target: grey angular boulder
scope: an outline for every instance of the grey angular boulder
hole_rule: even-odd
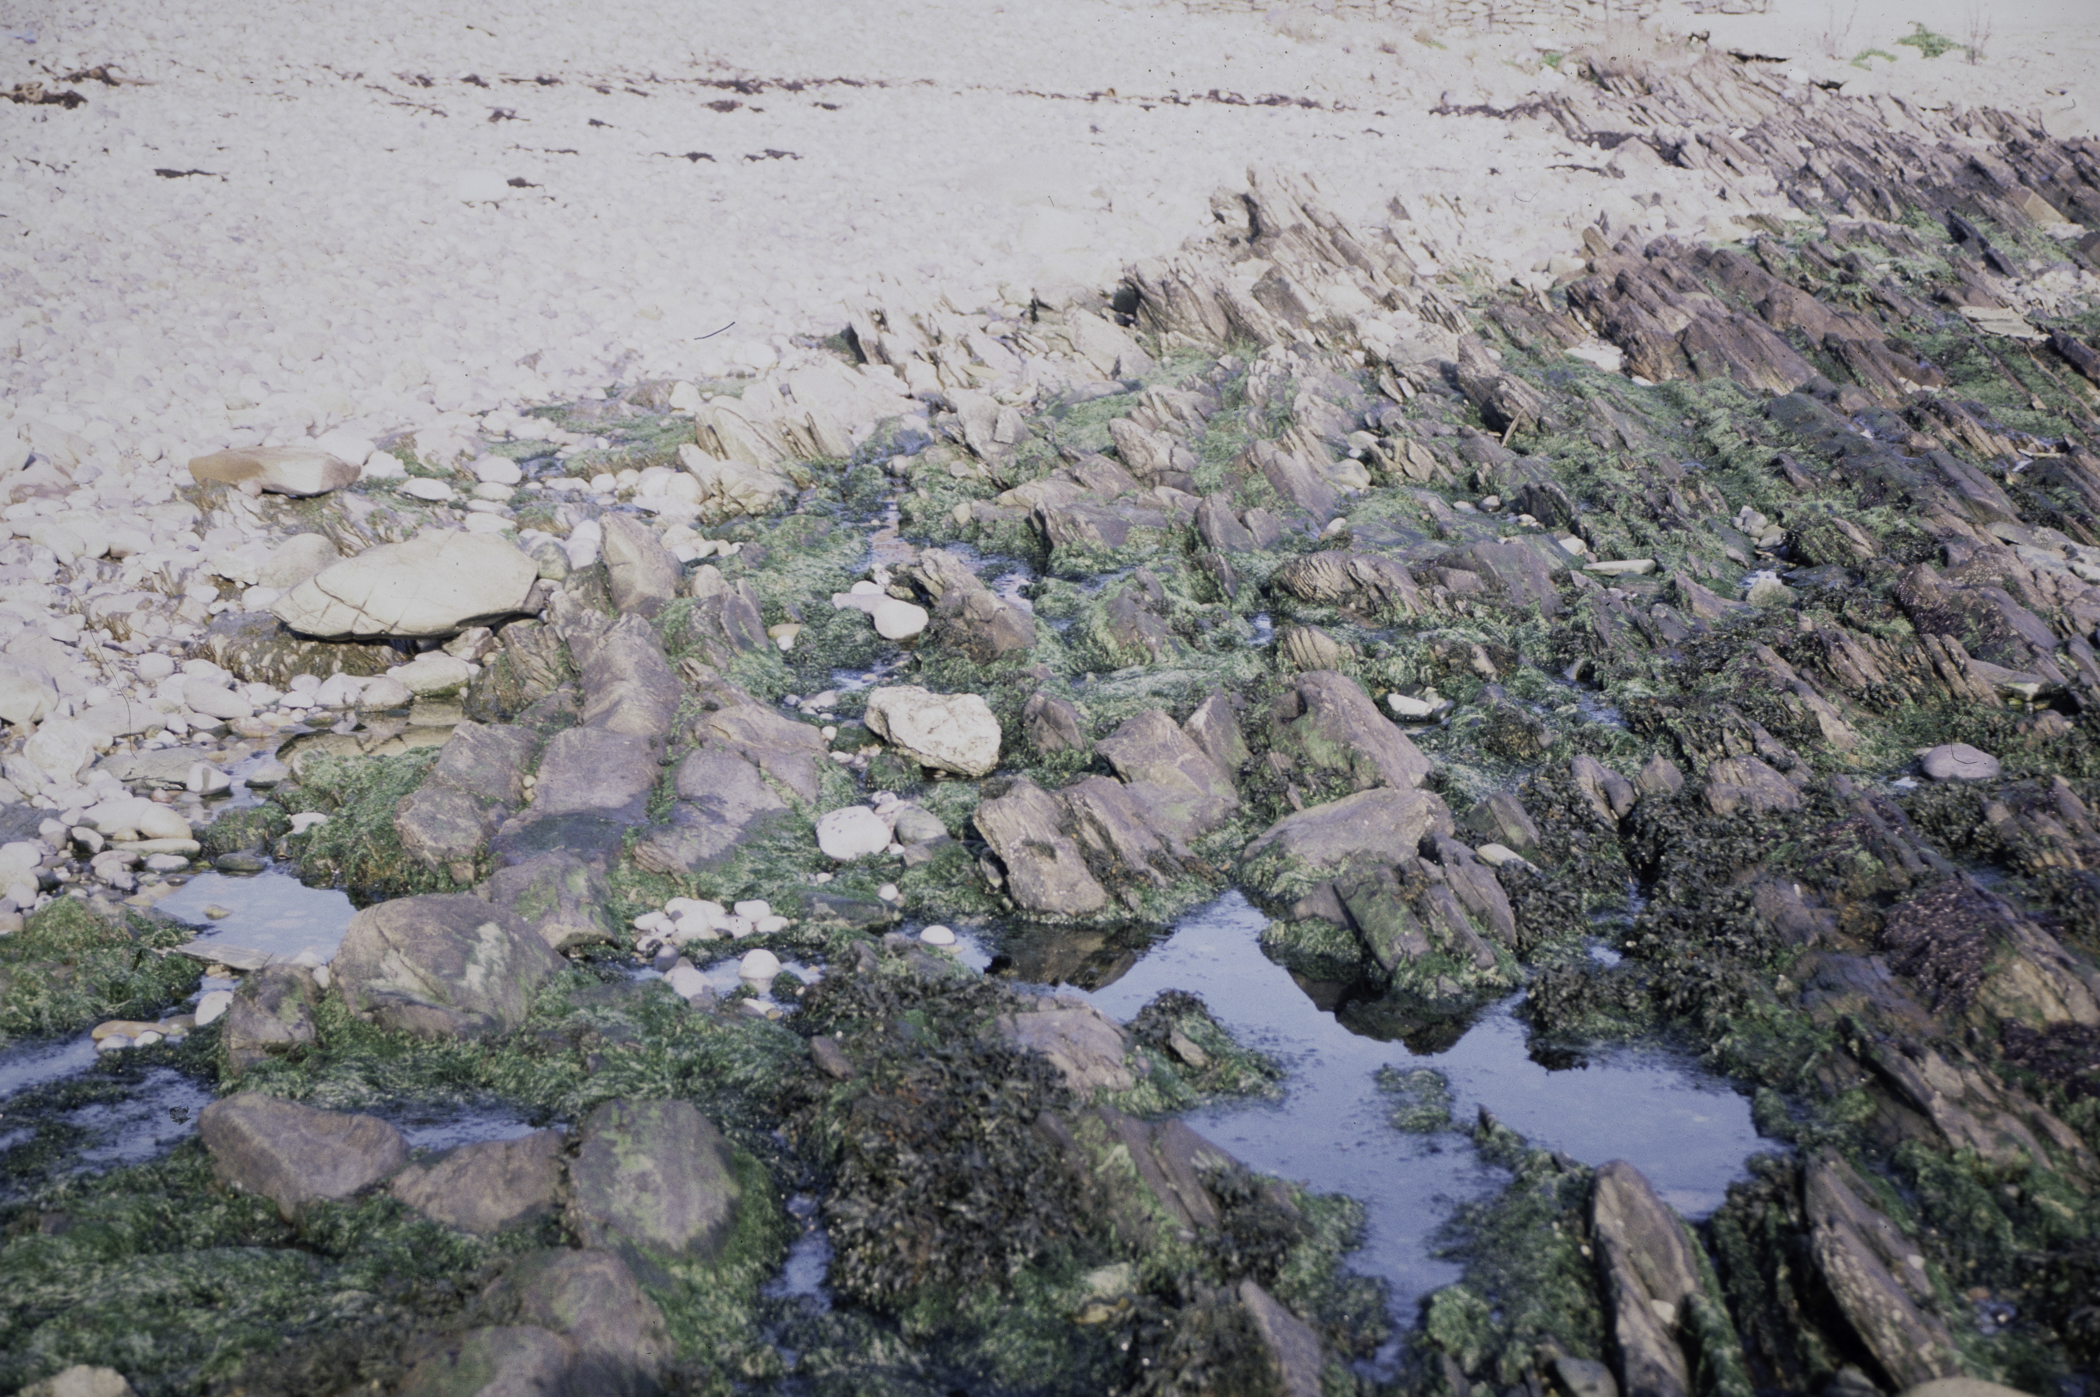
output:
[[[1202,702],[1184,723],[1183,728],[1191,740],[1207,754],[1228,779],[1234,779],[1251,757],[1230,698],[1221,692],[1214,692]]]
[[[622,614],[630,612],[645,618],[653,617],[675,596],[682,569],[677,559],[667,551],[647,525],[630,516],[609,513],[601,517],[602,537],[601,554],[608,570],[608,588],[614,605]]]
[[[1959,1374],[1964,1364],[1946,1325],[1935,1312],[1934,1289],[1918,1247],[1870,1202],[1866,1185],[1844,1160],[1826,1156],[1811,1160],[1805,1170],[1803,1201],[1810,1225],[1810,1252],[1839,1310],[1881,1366],[1900,1386],[1908,1387]]]
[[[426,1340],[411,1356],[416,1360],[395,1397],[570,1397],[569,1377],[577,1355],[574,1346],[559,1335],[538,1326],[485,1326]]]
[[[524,1021],[538,988],[566,963],[518,915],[466,894],[437,894],[398,899],[366,908],[352,918],[331,969],[334,979],[350,1009],[390,1029],[435,1038],[508,1032]]]
[[[1412,857],[1425,834],[1452,834],[1451,814],[1439,796],[1426,791],[1378,787],[1288,815],[1248,845],[1242,856],[1246,865],[1268,862],[1278,865],[1276,872],[1261,881],[1278,889],[1297,877],[1332,873],[1364,861],[1390,866]]]
[[[685,693],[669,666],[653,628],[638,615],[626,615],[596,633],[573,627],[566,636],[579,665],[585,697],[582,716],[585,727],[653,739],[661,746]]]
[[[1037,692],[1024,705],[1021,718],[1022,730],[1032,747],[1040,756],[1052,756],[1067,752],[1085,752],[1088,748],[1084,722],[1077,708],[1067,700]]]
[[[270,1199],[289,1221],[310,1201],[346,1199],[388,1177],[408,1161],[406,1141],[393,1126],[372,1116],[324,1111],[279,1098],[241,1092],[215,1101],[199,1115],[199,1131],[221,1185]]]
[[[989,663],[1025,652],[1036,644],[1036,629],[1033,614],[979,586],[951,588],[938,602],[933,616],[933,638],[954,648],[976,663]]]
[[[565,849],[552,849],[496,871],[489,881],[489,902],[518,916],[552,949],[562,952],[581,945],[617,942],[619,929],[610,907],[610,890],[602,871]]]
[[[1701,1289],[1697,1259],[1684,1226],[1635,1167],[1624,1161],[1613,1161],[1597,1169],[1592,1192],[1591,1221],[1611,1312],[1612,1338],[1619,1362],[1620,1391],[1627,1397],[1690,1397],[1691,1366],[1676,1338],[1683,1309]]]
[[[1426,756],[1382,713],[1354,679],[1333,670],[1312,670],[1297,675],[1290,690],[1277,699],[1271,709],[1271,748],[1312,770],[1330,772],[1356,791],[1382,785],[1398,788],[1417,787],[1433,768]]]
[[[1229,774],[1161,710],[1153,709],[1133,716],[1095,746],[1125,783],[1144,783],[1154,789],[1147,799],[1155,813],[1155,822],[1184,839],[1205,833],[1222,823],[1239,807],[1239,798]]]
[[[1005,868],[1006,890],[1018,906],[1031,911],[1060,915],[1089,915],[1107,905],[1107,893],[1089,870],[1077,844],[1062,827],[1067,813],[1058,799],[1029,780],[1016,780],[1001,796],[981,802],[972,816],[977,828]]]
[[[631,1267],[612,1251],[551,1249],[521,1256],[481,1297],[476,1308],[486,1317],[535,1326],[560,1334],[576,1350],[568,1384],[570,1392],[631,1397],[658,1391],[658,1380],[670,1358],[671,1346],[663,1313],[642,1289]]]
[[[402,543],[379,545],[325,569],[288,592],[270,608],[293,632],[323,639],[450,636],[474,626],[486,625],[526,612],[538,577],[537,565],[511,543],[498,536],[433,530]]]
[[[827,763],[827,745],[818,727],[786,717],[733,690],[736,701],[706,714],[701,721],[701,735],[707,743],[719,745],[744,757],[806,805],[815,802],[820,794],[819,766]]]
[[[236,988],[221,1027],[221,1040],[231,1073],[237,1075],[269,1057],[287,1053],[316,1041],[314,1007],[321,993],[311,971],[301,964],[268,965],[245,976]]]
[[[1800,810],[1803,804],[1800,792],[1777,771],[1757,757],[1746,756],[1718,759],[1709,768],[1704,794],[1708,807],[1717,815],[1728,815],[1740,810],[1757,815]]]
[[[680,801],[666,823],[650,830],[636,845],[635,861],[646,870],[663,873],[689,873],[721,863],[769,820],[790,811],[791,806],[767,785],[758,767],[739,754],[724,747],[707,746],[690,753],[680,764],[674,782]]]
[[[601,1104],[585,1120],[570,1171],[569,1220],[586,1246],[615,1250],[621,1254],[707,1261],[717,1257],[733,1229],[742,1198],[727,1139],[689,1103],[676,1100],[643,1101],[620,1099]]]
[[[1131,1040],[1121,1025],[1083,1000],[1068,996],[1040,1000],[1024,1011],[999,1016],[996,1021],[997,1032],[1015,1046],[1041,1053],[1059,1070],[1068,1085],[1084,1099],[1097,1090],[1127,1091],[1137,1082],[1126,1060]]]
[[[1087,777],[1058,792],[1055,798],[1065,809],[1064,823],[1096,875],[1121,883],[1146,881],[1162,889],[1183,876],[1193,856],[1178,835],[1183,822],[1168,793],[1148,783],[1127,785],[1104,777]]]
[[[634,821],[640,821],[646,801],[662,772],[657,756],[661,741],[646,734],[631,734],[587,726],[563,730],[549,740],[542,756],[530,811],[535,819],[580,812],[616,812]]]
[[[491,1234],[554,1212],[563,1176],[563,1141],[560,1134],[549,1129],[513,1139],[472,1142],[458,1147],[429,1163],[410,1163],[394,1177],[389,1189],[396,1198],[432,1220],[468,1233]]]
[[[1266,1352],[1274,1379],[1283,1397],[1322,1397],[1325,1356],[1317,1330],[1290,1311],[1251,1278],[1241,1280],[1238,1298]]]

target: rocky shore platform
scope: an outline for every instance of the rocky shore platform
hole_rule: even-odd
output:
[[[2100,148],[2001,113],[1854,100],[1721,53],[1660,69],[1594,55],[1536,111],[1599,164],[1632,151],[1742,193],[1735,239],[1693,241],[1607,217],[1520,285],[1440,274],[1417,243],[1339,215],[1312,180],[1266,167],[1211,199],[1212,231],[1098,289],[1066,285],[976,313],[867,298],[796,367],[720,378],[646,379],[395,435],[211,450],[163,489],[94,469],[94,443],[54,428],[21,443],[0,485],[16,538],[0,557],[0,1071],[87,1038],[80,1069],[19,1087],[0,1120],[0,1387],[40,1393],[1057,1393],[1648,1397],[2090,1394],[2100,1353]],[[1541,1062],[1664,1042],[1736,1087],[1767,1144],[1711,1214],[1687,1220],[1626,1160],[1574,1160],[1500,1123],[1417,1108],[1403,1125],[1480,1159],[1496,1186],[1452,1207],[1442,1246],[1464,1273],[1396,1316],[1381,1283],[1351,1270],[1362,1206],[1251,1170],[1179,1117],[1200,1104],[1277,1095],[1289,1067],[1179,992],[1118,1023],[1071,989],[1111,981],[1181,916],[1236,889],[1266,915],[1261,949],[1344,1021],[1422,1056],[1399,1094],[1434,1104],[1436,1053],[1513,994]],[[242,945],[162,908],[189,887],[285,877],[347,892],[356,912],[305,950]],[[198,1093],[139,1155],[81,1167],[98,1115],[181,1079]],[[480,1111],[500,1129],[419,1135],[418,1111]]]

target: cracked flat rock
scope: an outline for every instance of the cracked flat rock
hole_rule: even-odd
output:
[[[998,721],[983,698],[975,694],[942,695],[914,686],[898,686],[875,690],[867,701],[866,724],[884,739],[926,766],[973,778],[986,775],[998,765],[1001,737]]]
[[[213,1103],[199,1117],[199,1133],[212,1158],[215,1175],[224,1186],[270,1198],[288,1220],[304,1205],[315,1200],[348,1198],[398,1170],[407,1160],[407,1145],[397,1129],[373,1116],[323,1111],[278,1098],[242,1092]]]
[[[291,630],[319,639],[445,637],[524,612],[538,576],[538,565],[508,541],[491,535],[432,531],[403,543],[380,545],[320,571],[281,597],[270,610]]]

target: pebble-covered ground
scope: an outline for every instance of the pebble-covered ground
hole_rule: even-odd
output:
[[[2100,835],[2100,419],[2100,157],[2084,102],[2092,37],[2053,14],[1676,15],[1635,32],[1457,34],[1428,21],[1081,6],[986,16],[929,4],[888,13],[414,12],[9,11],[0,35],[0,337],[0,720],[0,1383],[45,1393],[629,1391],[1692,1394],[2087,1392],[2100,1357]],[[1248,1170],[1181,1117],[1302,1089],[1258,1029],[1169,988],[1119,1022],[1088,999],[1180,925],[1250,937],[1324,1016],[1413,1055],[1357,1085],[1390,1108],[1395,1158],[1462,1153],[1479,1192],[1413,1224],[1457,1277],[1406,1303],[1350,1257],[1377,1220],[1354,1198]],[[1494,1011],[1572,1085],[1589,1054],[1668,1054],[1746,1097],[1762,1151],[1694,1218],[1628,1159],[1575,1157],[1458,1101],[1439,1059]]]

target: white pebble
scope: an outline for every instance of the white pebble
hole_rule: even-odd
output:
[[[952,945],[956,942],[955,933],[948,927],[936,924],[925,927],[920,934],[920,940],[927,944],[943,946]]]
[[[772,908],[767,901],[754,899],[735,902],[733,906],[734,914],[750,920],[755,923],[771,916]]]
[[[200,1028],[212,1023],[225,1014],[230,1007],[233,996],[232,991],[224,989],[215,989],[204,993],[199,999],[195,1013],[196,1023]]]

